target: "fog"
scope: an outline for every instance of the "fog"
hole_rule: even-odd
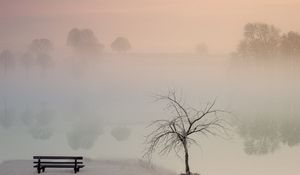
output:
[[[299,90],[300,56],[300,24],[295,17],[300,4],[295,1],[242,1],[214,2],[190,1],[186,3],[179,1],[151,1],[145,0],[143,4],[139,1],[131,0],[127,2],[115,0],[107,2],[91,0],[85,1],[52,1],[38,2],[31,0],[26,3],[6,0],[1,2],[0,19],[0,161],[11,159],[31,159],[33,155],[81,155],[86,157],[104,159],[124,159],[128,158],[141,159],[145,148],[145,137],[151,130],[147,127],[152,120],[172,118],[164,103],[154,101],[155,94],[166,94],[172,88],[182,97],[186,104],[200,109],[216,99],[216,107],[229,111],[234,120],[230,139],[201,136],[197,138],[199,145],[190,146],[191,170],[202,174],[262,175],[269,174],[275,175],[284,174],[295,175],[299,173],[300,137],[300,95]],[[184,172],[184,158],[171,153],[164,156],[154,155],[152,162],[177,172]],[[257,33],[264,36],[257,39]]]
[[[299,152],[299,111],[297,107],[299,103],[299,83],[297,79],[298,70],[292,69],[283,63],[271,63],[262,66],[245,63],[233,63],[230,57],[204,57],[193,54],[126,54],[103,54],[94,59],[83,61],[87,64],[75,66],[69,62],[72,57],[62,57],[65,61],[56,61],[56,66],[44,75],[39,74],[38,68],[34,67],[29,70],[22,69],[22,64],[18,64],[14,71],[1,75],[1,151],[2,159],[24,159],[29,158],[34,154],[80,154],[95,158],[141,158],[144,150],[144,137],[149,131],[146,127],[152,120],[171,117],[164,109],[164,104],[154,102],[153,95],[166,93],[170,88],[175,88],[181,93],[188,104],[195,106],[203,107],[207,102],[216,98],[218,106],[231,111],[237,118],[234,131],[234,138],[228,141],[217,138],[199,137],[201,147],[192,147],[192,166],[196,171],[217,174],[212,165],[217,164],[222,164],[226,173],[240,173],[247,169],[248,174],[261,172],[277,174],[278,169],[272,167],[279,162],[274,157],[290,162],[283,168],[293,168],[297,173],[297,167],[294,163]],[[155,156],[154,161],[177,171],[182,171],[182,160],[171,154],[165,157]],[[262,166],[258,164],[252,165],[260,170],[248,170],[247,164],[255,161],[268,161],[264,166],[264,171],[258,168]],[[243,161],[240,169],[229,163],[225,166],[222,160],[229,156],[233,157],[231,163]]]

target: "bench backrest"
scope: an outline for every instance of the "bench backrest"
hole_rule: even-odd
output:
[[[67,160],[68,159],[73,160],[77,159],[75,160],[81,160],[84,158],[80,156],[33,156],[33,159],[63,159]]]

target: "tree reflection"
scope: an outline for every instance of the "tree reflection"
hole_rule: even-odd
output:
[[[88,150],[89,149],[94,145],[98,138],[103,132],[103,130],[102,128],[97,122],[93,121],[80,121],[80,122],[73,126],[73,127],[69,133],[67,133],[66,137],[69,145],[73,150],[84,149]]]
[[[298,145],[300,142],[300,119],[295,117],[289,120],[283,121],[281,126],[280,129],[281,134],[282,138],[282,142],[285,144],[286,144],[291,147],[294,146]]]
[[[119,127],[114,127],[111,131],[111,135],[118,141],[126,141],[129,137],[131,133],[131,131],[128,127],[124,126],[117,126]]]
[[[290,147],[297,146],[300,142],[300,119],[296,117],[290,117],[282,119],[275,119],[268,117],[258,117],[254,119],[243,120],[238,127],[238,132],[240,136],[244,139],[244,150],[246,154],[253,155],[260,155],[265,154],[272,153],[278,149],[283,145],[287,145]]]
[[[0,124],[3,128],[7,129],[11,127],[13,123],[14,117],[14,109],[10,107],[10,109],[8,106],[6,101],[4,100],[0,108]]]
[[[53,128],[51,123],[52,123],[54,115],[52,110],[49,109],[45,106],[43,106],[41,110],[40,110],[36,113],[31,110],[28,108],[24,111],[21,117],[21,119],[23,123],[28,129],[29,133],[34,139],[45,140],[49,139],[53,134]]]

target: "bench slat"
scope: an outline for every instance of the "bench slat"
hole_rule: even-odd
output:
[[[47,162],[43,161],[43,163],[41,160],[40,164],[75,164],[75,162]],[[77,162],[77,164],[83,164],[83,162]],[[33,163],[37,164],[40,163],[36,161]]]
[[[33,159],[72,159],[75,160],[73,159],[81,160],[84,158],[81,156],[33,156]]]
[[[72,165],[42,165],[39,167],[44,168],[74,168],[74,166]],[[75,166],[78,168],[82,168],[86,165],[79,165]],[[33,167],[36,168],[37,168],[37,164],[36,166]]]

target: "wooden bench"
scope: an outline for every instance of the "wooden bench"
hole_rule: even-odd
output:
[[[44,172],[46,168],[70,168],[74,169],[74,173],[75,173],[79,172],[80,168],[83,168],[84,166],[82,161],[83,159],[83,157],[77,156],[33,156],[34,162],[34,166],[32,167],[37,168],[38,175],[39,173],[40,175],[41,169],[43,173]]]

